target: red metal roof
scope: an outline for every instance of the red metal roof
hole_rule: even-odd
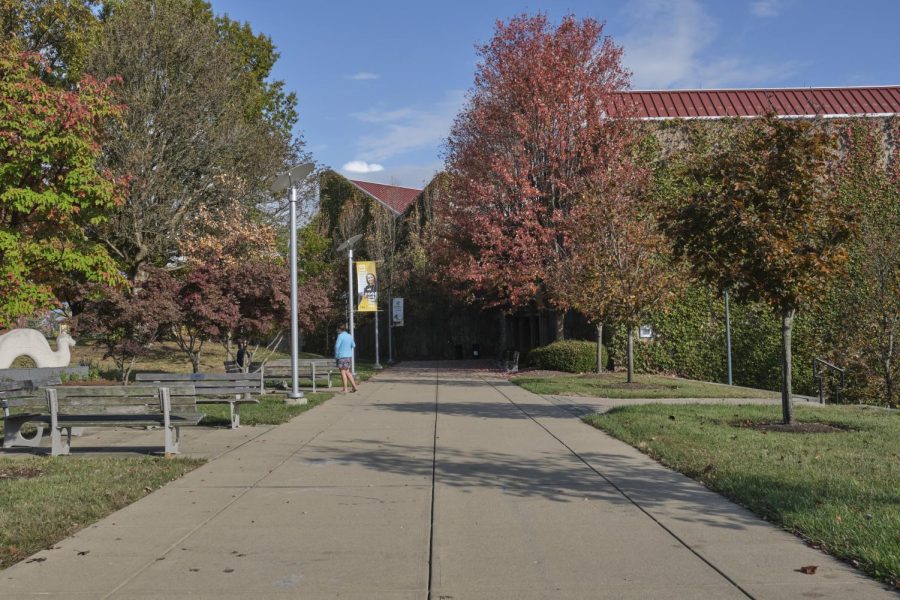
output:
[[[403,213],[415,200],[423,190],[356,180],[348,180],[361,190],[378,201],[385,205],[398,215]]]
[[[626,92],[621,95],[623,99],[632,102],[639,118],[652,119],[746,117],[760,116],[774,111],[778,116],[795,117],[891,116],[900,114],[900,86],[866,87],[720,90],[671,90]]]

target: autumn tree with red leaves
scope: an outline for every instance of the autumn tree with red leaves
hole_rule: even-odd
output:
[[[542,308],[559,304],[547,285],[549,274],[563,254],[567,243],[564,228],[579,200],[597,190],[607,188],[632,139],[632,121],[606,118],[616,107],[616,94],[628,88],[629,75],[621,63],[622,50],[603,32],[603,24],[593,19],[579,20],[570,15],[555,27],[545,15],[521,16],[498,24],[492,41],[478,49],[481,59],[466,107],[456,119],[447,143],[446,165],[452,181],[449,197],[434,208],[439,219],[437,242],[433,250],[447,265],[447,276],[462,284],[471,301],[508,310],[533,302]]]
[[[151,268],[146,271],[146,278],[139,287],[131,288],[127,286],[92,286],[81,289],[82,309],[76,320],[78,329],[92,334],[105,348],[104,358],[112,358],[118,370],[123,383],[127,384],[136,361],[140,358],[150,354],[153,344],[166,334],[173,325],[181,321],[182,313],[177,301],[180,284],[170,273],[162,269]]]

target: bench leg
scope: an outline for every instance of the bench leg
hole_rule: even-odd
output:
[[[231,410],[230,409],[231,417],[231,428],[235,429],[240,427],[240,403],[236,402],[232,402],[228,404],[230,404]]]
[[[25,437],[20,430],[24,422],[17,422],[16,420],[7,418],[4,427],[4,432],[3,447],[8,448],[17,446],[28,447],[38,447],[43,437],[44,425],[37,425],[36,431],[32,437]]]
[[[165,454],[167,458],[171,455],[178,454],[180,453],[179,449],[180,435],[180,427],[174,426],[167,427],[164,427],[165,435]]]
[[[70,453],[72,429],[71,427],[59,427],[55,428],[51,428],[51,455],[54,456],[67,455]],[[65,442],[63,439],[63,432],[65,432]]]

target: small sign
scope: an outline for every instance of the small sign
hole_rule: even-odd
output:
[[[654,335],[653,329],[651,325],[641,325],[639,328],[639,338],[644,339],[652,339]]]
[[[392,325],[396,327],[402,327],[404,324],[404,298],[394,298],[392,301]]]

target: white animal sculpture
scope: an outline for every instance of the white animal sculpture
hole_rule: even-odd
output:
[[[71,359],[70,348],[76,345],[75,340],[65,331],[61,332],[57,339],[57,350],[53,352],[48,341],[41,332],[31,329],[14,329],[0,336],[0,369],[9,369],[15,359],[21,356],[29,356],[38,368],[51,367],[65,367],[69,365]]]

